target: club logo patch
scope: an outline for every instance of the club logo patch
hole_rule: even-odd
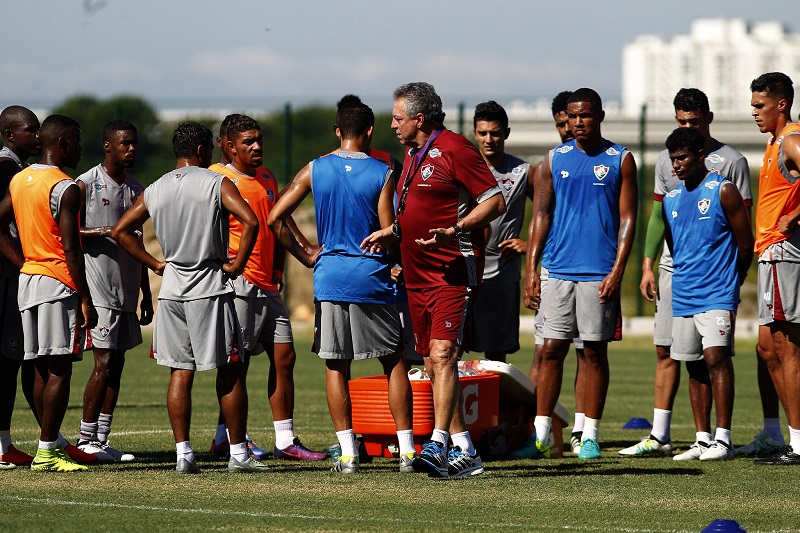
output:
[[[620,154],[620,152],[613,147],[611,147],[606,150],[606,154],[611,156],[615,156]]]
[[[573,149],[573,145],[564,145],[556,149],[556,152],[563,154],[567,153]]]
[[[594,175],[600,180],[604,179],[607,176],[610,169],[608,166],[602,165],[597,165],[595,166],[594,167]]]
[[[506,191],[511,191],[516,181],[506,178],[504,179],[503,179],[501,183],[503,187]]]
[[[441,156],[442,154],[442,152],[437,148],[435,148],[431,150],[430,149],[429,154],[430,158],[434,159]]]
[[[522,167],[516,166],[518,167],[514,167],[511,171],[512,174],[516,176],[520,175],[523,171]]]
[[[700,200],[697,205],[699,210],[701,214],[705,215],[707,212],[710,206],[710,200],[706,198]]]
[[[705,186],[708,188],[713,190],[715,188],[719,186],[719,182],[717,181],[710,181],[705,184]]]
[[[109,328],[105,326],[103,326],[99,329],[99,333],[102,338],[107,338],[110,332]]]
[[[715,164],[725,161],[725,159],[718,154],[710,154],[707,158],[706,156],[706,161]]]
[[[423,180],[426,180],[433,174],[434,170],[434,166],[429,164],[422,167],[421,171],[421,175]]]

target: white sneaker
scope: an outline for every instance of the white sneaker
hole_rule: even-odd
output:
[[[633,446],[620,450],[618,453],[623,456],[667,456],[672,454],[672,448],[671,441],[663,444],[651,437],[646,437],[640,442]]]
[[[127,462],[134,461],[136,457],[132,454],[122,452],[112,447],[108,441],[105,442],[100,444],[100,448],[112,458],[116,462]]]
[[[680,454],[673,456],[673,460],[678,461],[699,460],[701,456],[709,447],[709,445],[703,442],[695,441],[688,450]]]
[[[100,462],[114,462],[115,460],[112,456],[104,451],[101,444],[97,441],[87,441],[89,442],[79,443],[78,448],[82,451],[88,454],[95,455]]]
[[[720,461],[733,459],[737,453],[732,446],[720,441],[712,441],[709,447],[703,452],[699,458],[702,461]]]
[[[580,453],[581,447],[581,433],[572,433],[570,441],[570,445],[573,453],[577,454]]]

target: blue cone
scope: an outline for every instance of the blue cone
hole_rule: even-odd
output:
[[[745,529],[735,520],[725,519],[716,519],[700,532],[703,533],[747,533]]]
[[[652,425],[647,419],[639,417],[635,417],[628,420],[622,427],[622,429],[651,429]]]

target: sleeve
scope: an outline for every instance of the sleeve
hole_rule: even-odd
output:
[[[470,144],[462,147],[453,152],[453,167],[455,180],[463,186],[476,201],[480,203],[501,192],[494,177],[478,151],[475,147]]]
[[[667,179],[671,172],[671,165],[669,161],[669,156],[667,150],[663,150],[658,155],[655,169],[654,200],[661,202],[666,194],[669,191],[667,187]]]
[[[70,179],[65,179],[55,184],[55,185],[51,191],[50,202],[51,213],[54,219],[57,220],[60,212],[62,198],[65,191],[72,186],[77,186],[76,182]]]
[[[646,257],[654,260],[659,255],[665,236],[665,224],[663,208],[663,202],[654,199],[651,214],[648,224],[646,233],[644,255]]]
[[[738,189],[743,199],[746,206],[752,206],[752,195],[750,181],[750,173],[749,166],[746,159],[742,156],[732,164],[727,177]]]

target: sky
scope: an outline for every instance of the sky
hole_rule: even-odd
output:
[[[781,13],[752,0],[608,0],[543,1],[539,0],[430,0],[426,2],[299,0],[252,0],[245,2],[210,0],[3,0],[3,54],[0,58],[0,103],[44,107],[80,92],[104,98],[121,93],[141,95],[159,107],[182,106],[217,107],[256,102],[270,108],[286,102],[332,104],[345,93],[356,93],[376,109],[390,109],[392,89],[408,81],[432,82],[447,106],[463,100],[533,101],[583,86],[594,87],[605,100],[620,100],[622,47],[640,34],[672,35],[688,33],[695,18],[742,18],[749,21],[786,20],[791,31],[800,31],[800,0],[780,0]]]

